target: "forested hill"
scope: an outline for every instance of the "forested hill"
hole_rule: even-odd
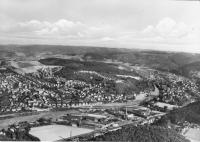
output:
[[[190,142],[181,135],[179,134],[175,131],[171,129],[161,127],[157,126],[137,126],[130,125],[132,126],[127,126],[119,130],[106,133],[105,135],[96,137],[88,140],[91,141],[124,141],[141,142]]]
[[[186,122],[193,123],[200,125],[200,101],[198,101],[193,103],[192,103],[184,107],[177,109],[174,110],[169,112],[169,113],[157,122],[155,123],[158,125],[167,125],[168,122],[171,122],[173,124],[178,124]]]
[[[14,58],[23,59],[40,59],[46,57],[52,57],[56,55],[64,55],[77,56],[81,57],[84,61],[90,59],[96,61],[109,59],[126,63],[130,63],[132,65],[147,66],[147,67],[171,72],[184,75],[191,71],[190,67],[195,66],[194,70],[200,71],[200,69],[196,67],[197,66],[192,64],[200,62],[200,54],[195,54],[179,52],[171,52],[159,51],[143,50],[133,49],[115,48],[96,47],[78,46],[69,46],[49,45],[0,45],[0,58],[11,58],[16,59]],[[189,72],[188,70],[189,67]]]

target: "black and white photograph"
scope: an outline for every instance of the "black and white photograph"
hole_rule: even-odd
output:
[[[200,142],[200,0],[0,0],[0,141],[73,141],[77,142],[82,141],[165,142]]]

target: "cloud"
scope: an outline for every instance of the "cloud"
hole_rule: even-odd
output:
[[[114,39],[110,37],[104,37],[100,40],[105,41],[113,41]]]
[[[54,23],[44,22],[41,24],[43,25],[42,28],[36,31],[35,32],[39,35],[56,35],[72,37],[79,37],[83,36],[83,32],[84,34],[86,29],[87,31],[87,26],[83,24],[80,22],[75,22],[63,19],[61,19]]]
[[[116,39],[114,40],[119,42],[121,46],[132,47],[136,47],[150,49],[164,50],[177,51],[200,52],[199,46],[200,44],[200,27],[192,25],[188,25],[182,22],[178,22],[174,20],[171,18],[163,18],[154,25],[149,25],[145,28],[141,30],[137,30],[133,32],[128,32],[123,34],[119,34],[119,36],[115,38]]]
[[[61,19],[55,22],[42,21],[36,20],[32,20],[30,21],[17,23],[16,25],[7,27],[7,28],[3,30],[3,32],[8,34],[17,35],[23,34],[28,36],[47,37],[51,37],[60,38],[60,37],[64,38],[83,39],[100,39],[106,37],[108,37],[114,34],[113,28],[112,27],[107,25],[95,26],[90,26],[78,21],[72,21],[65,19]]]
[[[61,19],[57,21],[53,22],[46,21],[32,20],[24,22],[17,23],[16,25],[4,26],[4,28],[0,28],[1,32],[8,34],[17,35],[21,35],[29,37],[30,36],[34,36],[38,38],[41,37],[45,38],[46,37],[50,37],[72,39],[98,39],[104,41],[109,41],[120,40],[124,41],[131,40],[150,41],[154,42],[173,41],[181,39],[189,39],[191,40],[199,37],[199,28],[189,26],[182,22],[177,22],[170,18],[164,18],[155,25],[149,25],[141,31],[134,31],[124,32],[120,29],[118,29],[109,25],[102,25],[98,26],[85,24],[79,21],[73,21],[65,19]]]
[[[177,22],[174,20],[170,18],[163,18],[163,19],[159,21],[157,25],[155,26],[150,25],[145,28],[142,32],[142,34],[146,35],[147,36],[159,36],[165,38],[181,38],[185,37],[190,33],[192,28],[186,25],[185,23],[181,22]]]
[[[163,19],[159,21],[156,25],[151,25],[147,26],[144,30],[141,31],[141,35],[140,36],[144,39],[149,42],[153,42],[171,45],[173,44],[176,45],[186,45],[190,44],[191,46],[196,45],[194,46],[199,46],[200,44],[200,27],[196,25],[197,26],[192,25],[188,25],[182,22],[178,22],[174,20],[171,18],[163,18]]]
[[[33,43],[42,44],[61,44],[84,45],[106,46],[119,47],[138,47],[150,49],[166,49],[183,51],[182,47],[190,47],[191,52],[195,47],[195,51],[197,50],[200,44],[200,28],[196,26],[187,25],[182,22],[178,22],[170,18],[162,18],[158,23],[154,25],[150,25],[146,26],[143,30],[136,30],[132,29],[128,30],[121,29],[111,25],[101,24],[103,25],[91,25],[78,21],[74,21],[66,19],[60,19],[54,22],[47,21],[33,20],[28,21],[24,22],[20,22],[16,24],[9,24],[5,26],[0,25],[0,40],[6,43],[6,39],[10,43],[24,43],[29,44]]]

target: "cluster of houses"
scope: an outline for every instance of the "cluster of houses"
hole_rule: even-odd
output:
[[[67,80],[63,78],[59,77],[52,76],[56,83],[49,82],[44,79],[39,79],[31,75],[21,75],[14,72],[0,72],[0,98],[1,96],[0,104],[1,102],[0,112],[17,112],[23,110],[33,110],[40,111],[51,109],[53,108],[68,107],[80,105],[87,105],[94,104],[120,101],[124,101],[126,100],[123,94],[112,94],[106,93],[105,89],[102,83],[96,84],[87,83],[83,81],[75,80]],[[49,75],[48,78],[49,80]]]
[[[192,102],[190,101],[194,101],[195,97],[199,96],[200,94],[198,87],[193,81],[186,78],[169,73],[163,73],[154,76],[155,78],[154,77],[155,85],[156,83],[159,87],[160,93],[158,100],[159,101],[170,104],[180,106]]]

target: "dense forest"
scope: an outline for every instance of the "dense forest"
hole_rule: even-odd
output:
[[[115,131],[106,133],[105,135],[89,139],[89,141],[124,141],[143,142],[189,142],[189,140],[187,140],[182,136],[175,131],[171,129],[161,127],[157,126],[150,126],[146,125],[140,126],[136,126],[130,125],[132,126],[127,126],[122,128],[122,129]]]
[[[200,101],[196,102],[195,102],[188,105],[182,108],[180,108],[170,111],[167,115],[163,117],[158,121],[154,124],[160,125],[164,125],[163,126],[170,122],[170,123],[175,124],[184,123],[186,121],[190,123],[194,123],[200,125]]]

